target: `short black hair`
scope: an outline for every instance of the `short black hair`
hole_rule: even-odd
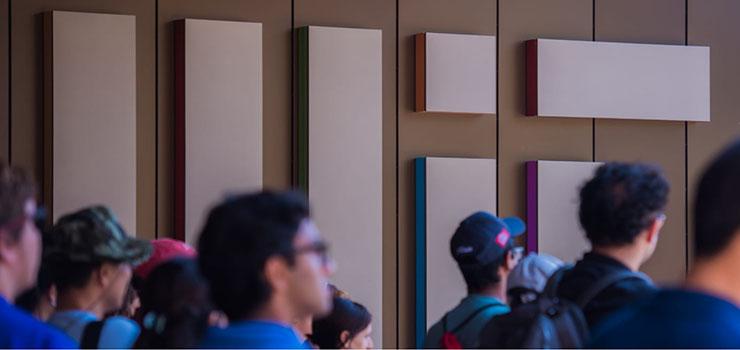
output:
[[[608,247],[628,245],[633,242],[636,236],[650,225],[653,219],[665,209],[668,199],[669,185],[659,168],[647,164],[611,162],[603,165],[598,168],[593,178],[586,183],[580,190],[580,200],[579,219],[588,239],[593,246],[604,246]]]
[[[740,229],[740,141],[736,141],[721,152],[712,162],[705,171],[698,185],[694,206],[694,250],[697,257],[704,258],[713,256],[721,252],[731,241]]]
[[[269,299],[272,291],[264,275],[264,266],[269,257],[282,254],[291,263],[290,255],[293,249],[293,242],[302,221],[310,217],[309,207],[304,196],[295,192],[274,192],[266,191],[232,197],[211,210],[200,236],[198,247],[201,272],[210,283],[213,301],[232,321],[246,318]]]
[[[513,248],[513,247],[509,245],[501,257],[487,264],[458,264],[459,267],[465,281],[469,293],[473,293],[478,292],[495,285],[501,282],[501,277],[498,271],[501,265],[502,267]]]
[[[335,296],[333,299],[333,308],[330,314],[324,317],[314,320],[312,326],[312,333],[309,337],[311,342],[320,349],[341,349],[349,346],[347,342],[356,336],[360,332],[369,326],[372,320],[370,312],[362,305],[346,298]],[[346,342],[342,342],[340,334],[346,330],[349,336]]]

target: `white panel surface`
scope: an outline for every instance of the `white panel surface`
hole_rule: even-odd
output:
[[[602,163],[594,162],[543,161],[537,161],[537,197],[538,223],[537,231],[539,252],[547,253],[557,257],[567,262],[574,262],[582,256],[590,247],[578,218],[579,198],[580,188],[594,175],[595,171]]]
[[[570,117],[704,121],[710,121],[710,47],[674,45],[660,45],[537,39],[537,116]]]
[[[52,213],[55,221],[61,216],[75,210],[95,204],[103,204],[110,207],[128,232],[134,236],[136,226],[136,16],[53,11],[51,15],[51,38],[52,42],[51,73],[50,89],[52,96],[50,121],[52,138],[51,145],[52,186]]]
[[[496,159],[448,158],[426,158],[426,272],[427,328],[432,326],[448,311],[458,304],[467,294],[466,285],[459,269],[450,252],[450,240],[460,222],[468,216],[478,211],[486,211],[496,214]]]
[[[308,36],[308,97],[308,150],[308,193],[319,229],[330,243],[339,268],[333,280],[339,288],[347,291],[357,301],[368,307],[373,316],[374,344],[381,344],[382,296],[382,61],[382,30],[321,27],[310,26]]]
[[[496,114],[496,36],[458,34],[426,33],[426,111],[435,112]]]
[[[262,24],[254,23],[185,19],[185,233],[186,241],[192,244],[197,243],[197,235],[203,224],[210,208],[230,193],[259,190],[262,186],[262,94]]]

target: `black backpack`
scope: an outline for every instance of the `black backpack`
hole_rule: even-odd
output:
[[[589,335],[588,326],[582,310],[586,305],[604,290],[615,283],[632,278],[647,280],[643,274],[630,271],[622,271],[609,274],[598,280],[581,294],[576,303],[558,298],[556,292],[563,275],[573,267],[567,266],[556,271],[549,279],[544,291],[536,301],[520,305],[507,314],[494,317],[482,330],[480,338],[480,348],[551,348],[583,348],[587,344]]]

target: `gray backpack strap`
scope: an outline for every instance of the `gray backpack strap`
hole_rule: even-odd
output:
[[[557,290],[562,279],[565,274],[573,268],[573,265],[569,264],[561,267],[552,274],[548,279],[545,287],[542,292],[542,295],[546,296],[550,298],[557,298]]]
[[[627,270],[606,275],[606,276],[596,281],[593,285],[580,295],[577,301],[577,305],[582,309],[597,296],[607,288],[614,284],[623,280],[632,279],[637,279],[642,280],[650,284],[652,284],[651,280],[644,274],[640,272],[635,272]]]

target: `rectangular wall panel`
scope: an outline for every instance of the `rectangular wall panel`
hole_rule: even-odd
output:
[[[536,39],[527,42],[527,114],[550,117],[566,117],[706,121],[710,121],[709,104],[709,47],[693,46],[661,45],[563,40]]]
[[[262,24],[256,23],[189,19],[175,21],[175,146],[175,230],[176,236],[192,244],[197,243],[197,236],[211,207],[230,193],[259,190],[262,185]]]
[[[51,206],[53,220],[82,207],[97,204],[107,205],[114,211],[125,228],[133,235],[136,231],[137,158],[136,117],[136,16],[55,11],[44,15],[44,70],[45,76],[44,123],[45,195]]]
[[[417,344],[423,344],[424,337],[428,328],[443,317],[446,312],[456,306],[467,294],[466,285],[457,265],[450,253],[450,240],[460,222],[474,212],[483,211],[496,214],[496,160],[490,159],[428,157],[415,159],[416,233],[416,332]]]
[[[324,237],[332,244],[332,252],[340,269],[333,280],[338,287],[350,293],[352,297],[367,306],[373,316],[374,338],[380,345],[382,312],[382,184],[382,30],[309,26],[298,29],[299,140],[299,164],[300,184],[307,192],[312,205],[315,220]]]
[[[496,36],[438,33],[428,32],[415,35],[416,75],[416,111],[484,114],[496,114]]]
[[[579,259],[590,247],[578,218],[579,198],[580,189],[586,181],[593,177],[594,171],[603,163],[591,162],[545,161],[532,161],[526,163],[527,181],[527,245],[528,251],[536,251],[550,254],[571,263]]]

